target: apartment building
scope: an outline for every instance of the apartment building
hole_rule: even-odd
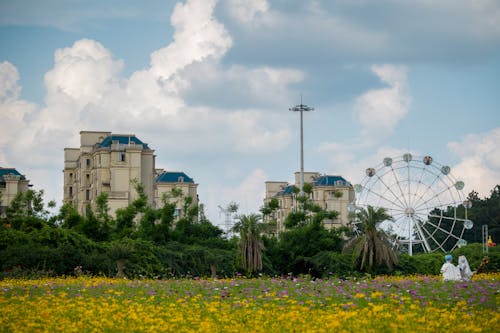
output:
[[[349,213],[347,209],[348,204],[356,199],[352,185],[342,177],[337,175],[322,175],[317,172],[304,172],[304,182],[312,185],[312,192],[310,195],[310,200],[324,209],[328,211],[338,211],[339,215],[337,219],[324,221],[325,227],[330,228],[342,225],[347,225],[349,222]],[[266,187],[266,193],[264,201],[265,204],[274,198],[278,199],[279,204],[279,208],[271,218],[276,220],[277,224],[277,234],[285,231],[284,222],[289,213],[297,209],[296,194],[293,189],[299,188],[300,180],[300,172],[295,172],[295,184],[291,184],[281,181],[268,181],[265,183]]]
[[[81,214],[85,214],[86,207],[89,203],[94,208],[96,197],[103,192],[108,193],[108,203],[112,214],[119,208],[125,207],[138,197],[135,187],[135,181],[142,184],[151,204],[153,203],[153,190],[155,157],[152,149],[133,134],[114,134],[110,132],[80,131],[80,148],[64,148],[64,202],[71,202]]]
[[[18,193],[27,191],[31,185],[29,183],[25,176],[20,173],[14,168],[6,168],[0,167],[0,216],[4,215],[7,208]]]
[[[117,209],[126,207],[138,197],[135,187],[136,182],[142,184],[150,205],[154,207],[160,207],[163,193],[171,192],[172,188],[179,188],[184,196],[191,196],[194,204],[198,204],[197,186],[192,179],[182,172],[168,172],[162,169],[155,169],[155,151],[133,134],[114,134],[110,132],[88,131],[80,131],[80,148],[64,148],[64,202],[70,202],[76,207],[80,214],[85,214],[86,208],[89,203],[94,208],[96,198],[103,192],[108,193],[108,203],[112,216]],[[181,215],[183,206],[179,198],[169,197],[169,202],[178,201],[178,211]]]
[[[176,204],[176,210],[175,215],[178,219],[186,214],[184,206],[184,199],[188,197],[192,198],[191,206],[197,206],[199,202],[198,201],[197,188],[198,186],[193,179],[181,171],[166,171],[162,169],[158,169],[156,172],[157,176],[155,180],[155,206],[160,207],[163,203],[163,198],[167,198],[168,202]],[[174,195],[173,191],[175,189],[178,191],[178,195]]]

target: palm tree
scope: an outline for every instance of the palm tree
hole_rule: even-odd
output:
[[[370,272],[375,265],[384,265],[390,269],[398,263],[398,258],[391,245],[389,240],[389,236],[382,230],[376,229],[381,222],[388,220],[393,220],[391,216],[387,214],[386,208],[375,208],[369,205],[366,209],[362,209],[355,214],[360,222],[360,226],[363,232],[352,239],[345,246],[344,252],[352,253],[354,257],[354,266],[362,270],[366,269]]]
[[[239,216],[238,221],[233,228],[233,231],[240,233],[240,251],[243,269],[244,269],[251,274],[256,271],[262,270],[262,251],[264,247],[263,243],[260,237],[260,233],[261,223],[259,223],[261,218],[258,214],[252,214],[248,215],[243,215]]]

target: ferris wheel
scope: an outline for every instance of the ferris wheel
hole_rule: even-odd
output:
[[[395,158],[385,157],[380,165],[366,169],[366,175],[361,183],[353,186],[356,194],[356,202],[349,205],[348,210],[352,212],[368,206],[385,208],[393,220],[382,222],[380,226],[391,236],[395,246],[411,255],[415,252],[433,252],[438,251],[447,252],[467,244],[463,237],[465,231],[473,227],[473,222],[467,218],[467,212],[471,207],[471,202],[465,199],[463,194],[464,182],[453,177],[450,166],[438,164],[431,156],[418,157],[408,153]]]

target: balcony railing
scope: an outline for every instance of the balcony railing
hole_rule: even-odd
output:
[[[136,144],[132,142],[128,144],[114,143],[111,144],[111,150],[118,151],[124,151],[128,148],[134,148],[141,149],[142,147],[142,145],[140,145]]]

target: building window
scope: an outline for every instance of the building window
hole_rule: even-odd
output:
[[[338,186],[343,186],[344,185],[342,180],[337,180],[336,182],[335,180],[335,185]]]
[[[184,179],[183,176],[179,176],[178,178],[178,182],[181,183],[185,180]]]
[[[86,166],[89,167],[90,167],[91,161],[91,160],[87,158],[86,161]]]
[[[73,178],[73,173],[69,173],[69,178],[72,182]]]
[[[86,196],[85,194],[86,199],[84,200],[89,201],[90,199],[90,190],[86,190]]]
[[[69,196],[72,197],[73,195],[73,187],[70,186],[69,189]]]
[[[126,161],[126,154],[124,153],[119,153],[119,161],[124,162]]]

